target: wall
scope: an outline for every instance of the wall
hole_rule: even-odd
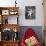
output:
[[[18,0],[17,1],[18,4],[16,5],[20,7],[19,13],[20,17],[19,18],[19,22],[20,26],[43,26],[43,11],[42,0],[20,0],[22,1]],[[31,20],[26,20],[25,17],[25,6],[35,6],[36,8],[36,18],[33,20],[29,19]],[[15,5],[14,1],[16,0],[8,0],[10,1],[6,0],[0,0],[0,6],[4,7],[5,5],[5,7],[9,6],[7,7],[11,6],[15,6]]]
[[[43,26],[43,13],[42,8],[43,8],[42,4],[42,0],[37,0],[39,1],[35,0],[23,0],[19,1],[21,5],[20,11],[21,9],[20,14],[20,16],[19,20],[20,20],[20,24],[23,26]],[[25,20],[25,6],[35,6],[36,8],[36,19],[34,20]],[[21,18],[21,21],[20,19]]]

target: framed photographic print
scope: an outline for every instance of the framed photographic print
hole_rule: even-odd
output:
[[[16,15],[18,12],[15,10],[10,10],[10,13],[8,14],[12,15]]]
[[[35,19],[36,15],[36,10],[35,6],[25,6],[25,19]]]
[[[9,15],[9,10],[2,10],[2,15]]]
[[[9,14],[12,15],[14,15],[14,10],[10,10]]]

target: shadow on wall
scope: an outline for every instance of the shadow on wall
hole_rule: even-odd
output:
[[[20,43],[22,39],[26,30],[29,28],[31,28],[35,31],[33,32],[36,32],[38,38],[41,43],[43,43],[43,35],[42,31],[43,33],[42,26],[21,26],[20,29],[19,35]]]

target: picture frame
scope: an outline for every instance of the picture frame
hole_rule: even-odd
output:
[[[9,10],[2,10],[2,15],[9,15]]]
[[[15,10],[10,10],[9,13],[11,15],[16,15],[18,12]]]
[[[25,6],[25,19],[35,19],[36,17],[36,7],[34,6]]]

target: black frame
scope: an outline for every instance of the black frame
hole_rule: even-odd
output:
[[[36,10],[35,6],[25,6],[25,19],[35,19],[36,15]]]

